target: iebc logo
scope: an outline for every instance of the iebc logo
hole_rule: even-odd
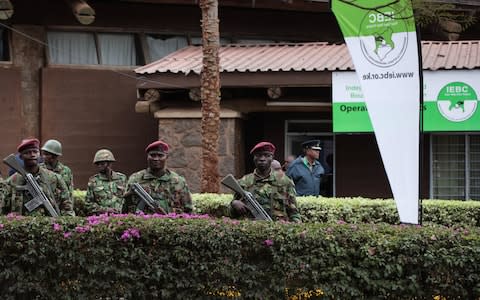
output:
[[[379,67],[389,67],[398,63],[402,58],[406,51],[408,44],[407,23],[407,19],[395,13],[395,9],[392,7],[388,6],[381,9],[368,11],[361,23],[359,34],[360,46],[363,54],[370,63]],[[396,9],[398,12],[398,7]]]
[[[477,108],[478,102],[477,94],[471,86],[463,82],[451,82],[443,87],[440,91],[437,97],[437,106],[441,115],[448,120],[454,122],[461,122],[470,119],[474,114]]]

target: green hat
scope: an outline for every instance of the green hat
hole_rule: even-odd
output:
[[[106,149],[101,149],[97,151],[94,157],[93,161],[94,165],[95,163],[105,161],[114,162],[116,161],[113,154],[110,150]]]
[[[56,140],[52,139],[48,140],[47,140],[41,149],[50,153],[60,156],[62,155],[62,146],[60,142]]]

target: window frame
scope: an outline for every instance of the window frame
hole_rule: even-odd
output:
[[[81,33],[88,33],[93,35],[95,46],[96,53],[98,64],[61,64],[53,63],[47,46],[45,50],[46,65],[49,67],[66,67],[83,68],[106,69],[134,69],[144,65],[146,63],[145,50],[138,32],[120,30],[108,29],[99,29],[89,30],[48,27],[46,30],[46,40],[49,32]],[[103,64],[101,57],[101,52],[99,38],[99,34],[128,34],[133,35],[136,51],[136,58],[140,64],[134,65],[113,65]]]
[[[332,197],[336,197],[336,136],[333,132],[333,123],[331,119],[286,119],[284,125],[284,154],[285,156],[293,154],[291,147],[293,142],[290,138],[299,137],[317,139],[317,138],[321,140],[326,137],[329,139],[331,138],[331,154],[333,154],[333,160],[331,168],[333,182],[332,183]],[[289,132],[289,124],[296,123],[310,124],[314,123],[319,124],[330,124],[332,130],[328,131],[320,131],[298,132]],[[328,154],[323,153],[324,156],[321,162],[325,161]]]
[[[7,55],[7,59],[5,61],[1,56],[0,59],[0,64],[3,65],[10,65],[13,63],[12,56],[12,39],[11,30],[5,27],[3,27],[4,33],[5,34],[0,37],[4,40],[1,42],[6,42],[8,46],[4,46],[7,50],[8,51]]]
[[[429,191],[429,195],[431,199],[435,199],[439,197],[434,194],[435,187],[434,184],[435,183],[434,178],[434,138],[436,136],[464,136],[464,147],[463,151],[465,156],[465,159],[463,167],[463,171],[465,178],[465,183],[463,188],[464,192],[464,196],[463,199],[458,199],[463,201],[474,200],[480,200],[480,199],[471,199],[471,190],[470,192],[471,182],[472,178],[470,177],[471,171],[470,163],[471,161],[471,136],[480,136],[480,132],[439,132],[437,133],[431,133],[430,137],[429,146],[429,154],[430,158],[429,165],[429,173],[430,177],[429,184],[430,188]]]

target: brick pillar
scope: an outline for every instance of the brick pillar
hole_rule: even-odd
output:
[[[40,75],[40,69],[44,66],[45,48],[39,41],[45,41],[46,37],[45,29],[41,26],[21,25],[15,25],[14,29],[19,32],[23,33],[24,35],[18,33],[14,31],[12,34],[12,57],[13,65],[20,68],[21,72],[21,106],[22,124],[21,133],[22,137],[27,137],[32,136],[40,138]]]

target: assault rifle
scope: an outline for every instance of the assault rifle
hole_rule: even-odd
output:
[[[43,205],[47,210],[52,217],[58,217],[59,215],[52,205],[50,200],[45,194],[32,174],[27,172],[20,164],[17,160],[14,154],[12,154],[3,159],[3,162],[23,176],[26,181],[25,187],[33,198],[24,205],[27,209],[30,212],[37,208],[38,206]]]
[[[162,207],[158,205],[155,201],[143,188],[139,183],[134,183],[132,186],[132,191],[136,193],[140,198],[141,200],[137,207],[137,209],[144,211],[145,205],[145,204],[153,211],[166,215],[167,213]]]
[[[257,220],[265,220],[272,221],[272,218],[270,216],[258,202],[253,195],[253,194],[247,191],[243,190],[237,180],[236,180],[231,173],[222,179],[221,183],[225,186],[237,193],[241,195],[246,201],[246,205],[249,210]]]

